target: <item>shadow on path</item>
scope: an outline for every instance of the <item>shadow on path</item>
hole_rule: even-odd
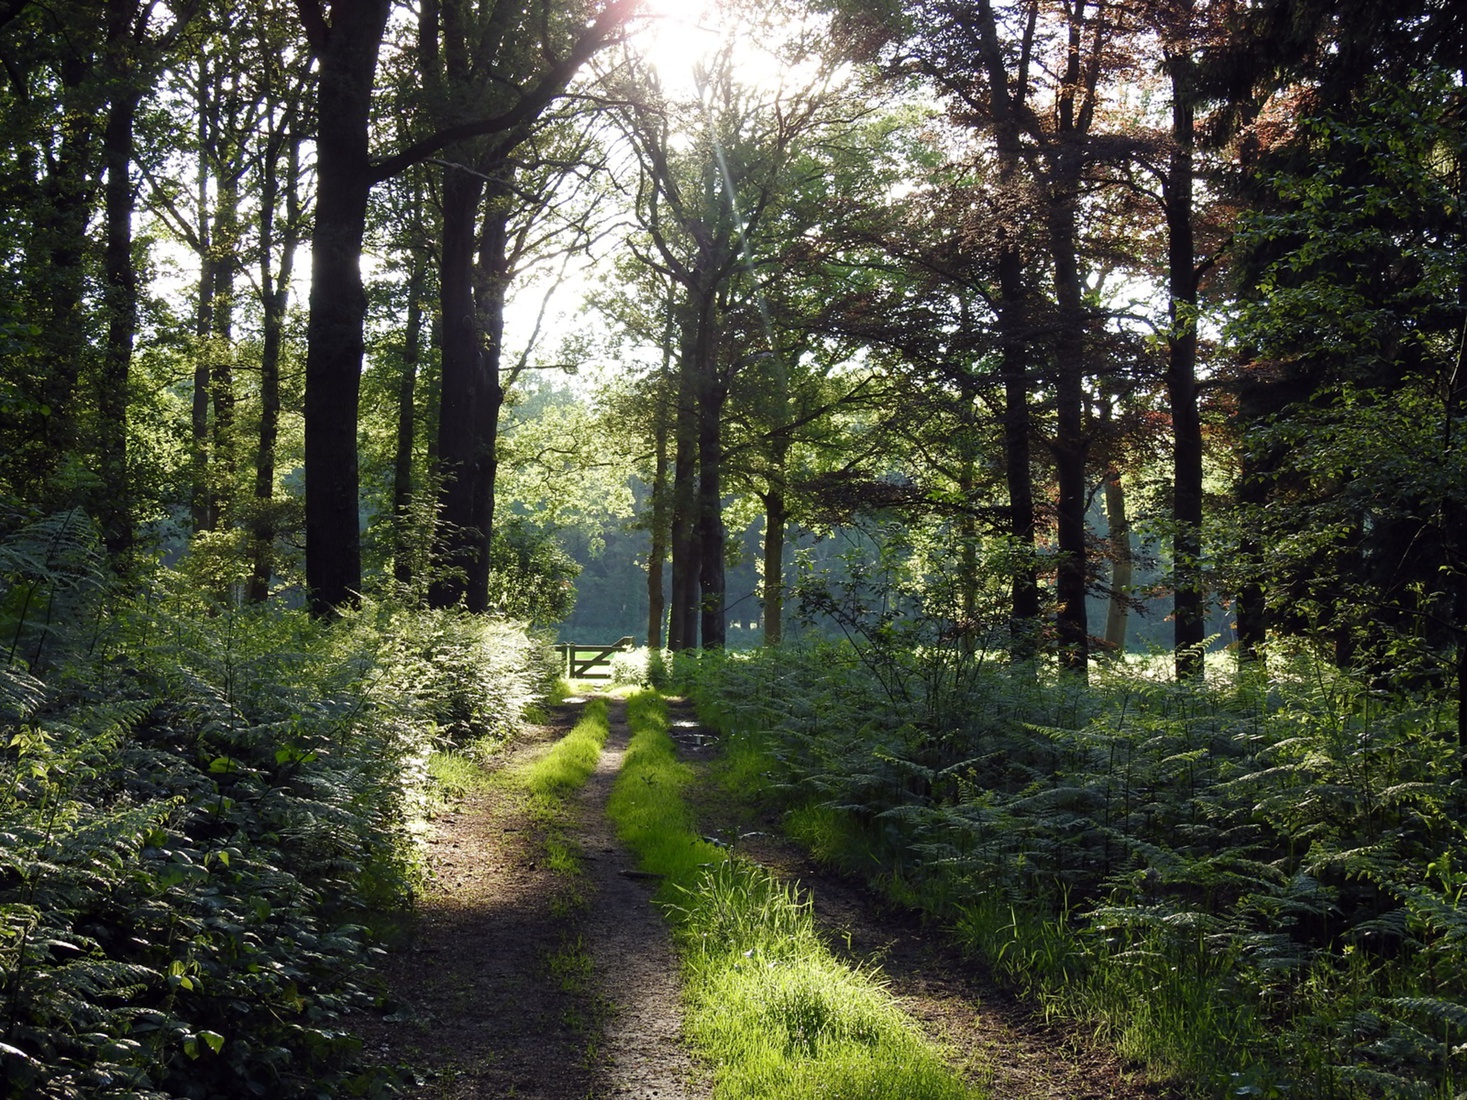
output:
[[[650,888],[619,873],[633,866],[604,816],[605,805],[625,744],[624,704],[614,703],[612,737],[595,775],[572,806],[568,834],[584,851],[583,875],[556,875],[546,866],[541,833],[529,819],[520,790],[504,784],[476,793],[433,822],[427,842],[429,877],[407,941],[378,967],[388,995],[383,1014],[353,1021],[373,1060],[413,1067],[420,1083],[405,1094],[414,1100],[624,1100],[702,1100],[692,1065],[680,1044],[681,1008],[667,928],[650,901]],[[551,725],[514,748],[515,757],[544,750],[577,719],[579,706],[560,708]]]

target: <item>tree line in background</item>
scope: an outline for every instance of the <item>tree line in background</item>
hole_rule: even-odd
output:
[[[0,494],[7,529],[71,508],[93,515],[120,577],[163,549],[223,598],[262,602],[286,593],[322,615],[389,588],[431,605],[563,617],[572,567],[553,544],[566,525],[620,523],[634,475],[645,540],[649,643],[674,649],[724,646],[730,534],[762,516],[760,616],[767,644],[779,643],[791,586],[790,532],[865,528],[901,550],[956,645],[1006,645],[1019,661],[1045,652],[1082,676],[1098,650],[1120,648],[1146,572],[1170,594],[1177,677],[1200,676],[1211,608],[1229,604],[1245,659],[1273,632],[1324,640],[1340,663],[1425,684],[1466,683],[1467,580],[1461,555],[1463,17],[1441,3],[969,2],[714,4],[690,16],[632,1],[255,3],[13,0],[0,8],[0,125],[5,128]],[[615,361],[589,411],[536,402],[535,370]],[[516,321],[510,302],[566,276],[592,283],[585,322]],[[1103,630],[1086,609],[1097,592],[1111,604]],[[309,301],[297,289],[309,245]]]

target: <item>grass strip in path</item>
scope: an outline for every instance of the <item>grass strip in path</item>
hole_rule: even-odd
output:
[[[549,867],[558,874],[573,877],[581,873],[581,861],[576,846],[567,833],[567,800],[584,785],[595,770],[609,731],[607,700],[597,698],[587,702],[577,723],[543,755],[528,765],[518,777],[529,794],[528,808],[531,819],[543,830],[543,842]]]
[[[836,961],[816,932],[810,902],[758,865],[735,858],[697,835],[683,792],[693,778],[692,769],[676,759],[663,699],[650,690],[632,697],[627,705],[632,740],[608,808],[623,840],[638,854],[643,870],[664,880],[659,896],[674,923],[686,973],[688,1036],[715,1070],[715,1100],[973,1100],[979,1098],[942,1061],[892,999],[877,976]]]

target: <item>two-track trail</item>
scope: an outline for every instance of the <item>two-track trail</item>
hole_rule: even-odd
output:
[[[679,1039],[682,1009],[668,927],[651,903],[651,885],[632,875],[634,863],[617,841],[604,809],[628,740],[624,703],[613,704],[610,734],[596,771],[570,807],[566,831],[581,857],[582,873],[568,876],[548,866],[541,827],[531,818],[522,791],[508,783],[477,791],[433,823],[428,842],[429,878],[406,946],[391,955],[382,969],[389,996],[387,1015],[363,1022],[360,1032],[376,1060],[412,1066],[421,1082],[406,1095],[423,1100],[603,1100],[702,1100],[709,1092]],[[580,707],[569,703],[506,754],[504,766],[544,750],[574,725]]]
[[[709,1077],[682,1046],[678,971],[665,922],[605,815],[606,802],[627,745],[624,703],[612,702],[610,736],[596,771],[571,807],[568,833],[581,855],[582,873],[570,877],[549,868],[540,831],[517,788],[504,783],[479,791],[434,822],[428,845],[429,877],[408,944],[388,957],[382,973],[390,994],[387,1014],[363,1021],[360,1030],[374,1059],[415,1066],[420,1084],[407,1095],[422,1100],[485,1100],[504,1096],[548,1100],[703,1100],[710,1095]],[[818,919],[853,963],[880,968],[903,1006],[969,1079],[998,1100],[1158,1100],[1173,1094],[1147,1084],[1073,1030],[1045,1024],[1002,993],[930,928],[881,904],[859,884],[823,872],[792,848],[768,836],[769,824],[743,820],[705,784],[698,798],[710,832],[742,835],[741,852],[812,888]],[[714,752],[686,707],[674,707],[674,731],[684,756],[699,766]],[[571,705],[515,748],[509,758],[541,751],[573,725],[579,708]]]

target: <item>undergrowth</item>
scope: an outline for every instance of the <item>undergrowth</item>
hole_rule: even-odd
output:
[[[1126,1054],[1219,1096],[1459,1097],[1467,1083],[1467,848],[1458,818],[1451,714],[1429,700],[1390,699],[1312,662],[1280,668],[1274,681],[1175,685],[1117,670],[1097,672],[1090,687],[1036,668],[988,663],[983,654],[835,646],[683,663],[703,720],[726,735],[725,777],[731,788],[784,810],[788,830],[823,858],[868,876],[896,900],[933,913],[1005,980],[1051,1014],[1091,1021]]]
[[[855,971],[832,956],[816,932],[809,900],[758,866],[737,859],[698,836],[682,793],[693,775],[676,757],[667,730],[666,706],[657,692],[643,692],[629,699],[628,718],[634,735],[609,809],[625,842],[638,854],[643,868],[664,878],[659,896],[672,916],[686,972],[687,1031],[697,1049],[714,1068],[716,1100],[960,1100],[974,1095],[946,1068],[885,991],[877,975]]]
[[[420,870],[410,827],[426,799],[428,759],[435,747],[504,736],[543,681],[543,645],[517,628],[460,615],[369,605],[327,627],[299,613],[222,605],[165,571],[138,599],[122,599],[104,583],[95,529],[69,515],[40,522],[0,544],[0,979],[0,1080],[5,1094],[33,1099],[376,1095],[389,1081],[365,1062],[342,1017],[373,1000],[366,972],[385,916],[409,904]]]

